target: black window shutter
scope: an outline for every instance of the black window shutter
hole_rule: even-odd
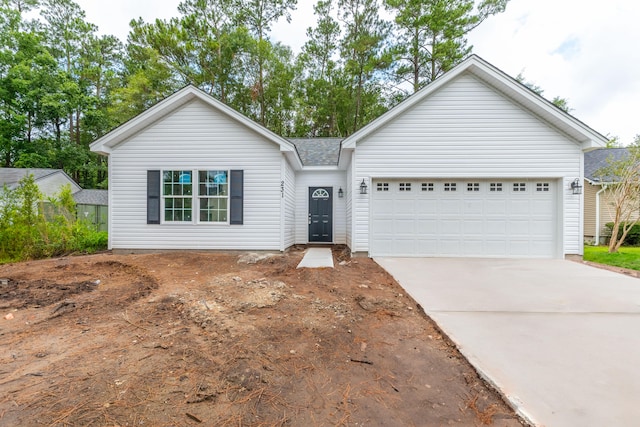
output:
[[[160,224],[160,170],[149,170],[147,173],[147,224]]]
[[[243,170],[230,170],[230,204],[229,208],[230,212],[230,224],[243,224]]]

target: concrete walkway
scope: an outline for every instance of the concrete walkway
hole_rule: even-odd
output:
[[[376,262],[389,271],[459,347],[462,352],[483,376],[501,390],[519,413],[534,424],[549,427],[640,426],[640,280],[574,262],[561,260],[517,260],[429,258],[375,258]]]
[[[298,268],[334,268],[333,259],[332,255],[331,248],[307,248],[305,254],[303,258],[297,267]]]

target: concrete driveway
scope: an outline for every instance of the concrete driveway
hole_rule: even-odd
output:
[[[525,260],[449,258],[375,258],[376,262],[390,273],[439,325],[483,376],[501,390],[520,414],[533,423],[542,426],[640,426],[640,280],[566,260]]]

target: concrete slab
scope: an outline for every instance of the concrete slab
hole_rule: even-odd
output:
[[[480,373],[502,391],[519,412],[534,424],[542,426],[633,426],[638,424],[640,393],[640,340],[636,337],[640,326],[640,280],[574,262],[561,260],[522,260],[419,258],[376,258],[377,262],[393,275],[408,292],[451,338]]]
[[[305,253],[303,258],[297,267],[298,268],[334,268],[332,253],[330,248],[308,248]]]

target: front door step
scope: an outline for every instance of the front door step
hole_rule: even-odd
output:
[[[334,268],[332,253],[331,248],[308,248],[303,258],[297,267],[298,268]]]

